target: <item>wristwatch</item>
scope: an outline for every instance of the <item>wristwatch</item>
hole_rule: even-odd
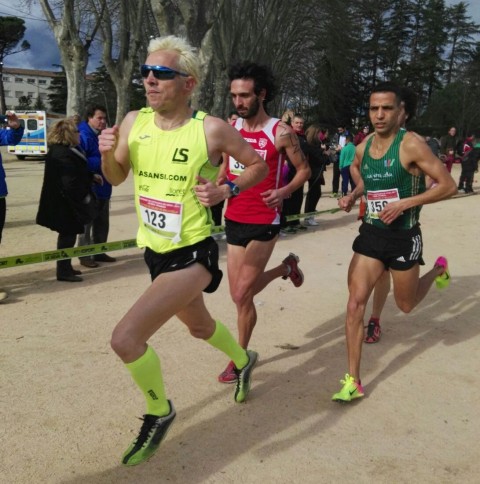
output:
[[[240,192],[240,188],[234,183],[228,180],[224,183],[226,184],[230,187],[231,195],[233,196],[237,196]]]

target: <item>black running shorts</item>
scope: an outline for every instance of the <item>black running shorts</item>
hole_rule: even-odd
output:
[[[262,224],[258,224],[240,223],[225,219],[225,230],[227,243],[233,245],[246,247],[251,240],[260,241],[269,241],[277,237],[280,231],[280,225]]]
[[[202,241],[187,247],[182,248],[163,254],[155,252],[147,247],[144,254],[144,259],[149,269],[152,281],[158,276],[163,273],[171,272],[183,269],[195,263],[199,263],[205,267],[212,275],[212,279],[209,285],[202,291],[208,293],[212,293],[216,291],[219,286],[223,276],[223,272],[219,268],[218,262],[219,258],[218,245],[210,236]]]
[[[382,261],[386,269],[390,269],[402,271],[408,270],[416,264],[425,265],[422,257],[423,247],[422,234],[418,224],[410,229],[383,229],[363,222],[359,229],[359,234],[354,241],[352,248],[354,252]]]

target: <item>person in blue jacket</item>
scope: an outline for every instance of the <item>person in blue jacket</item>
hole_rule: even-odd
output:
[[[94,190],[97,200],[97,214],[93,221],[85,226],[85,232],[78,237],[78,246],[93,244],[104,243],[107,241],[109,229],[109,218],[110,200],[112,192],[112,185],[104,178],[101,168],[101,157],[98,146],[98,136],[102,130],[106,128],[106,108],[101,105],[93,104],[87,108],[86,115],[86,121],[82,121],[78,126],[80,134],[80,147],[83,151],[88,161],[88,166],[90,171],[101,176],[103,180],[103,184],[95,185]],[[106,254],[98,254],[92,257],[81,257],[80,260],[81,265],[94,268],[98,266],[98,262],[115,262],[116,259]]]
[[[6,114],[6,127],[0,129],[0,146],[6,146],[8,145],[13,146],[17,144],[21,141],[24,131],[24,127],[20,125],[20,121],[13,111],[8,111]],[[1,155],[0,153],[0,244],[1,242],[3,229],[6,217],[6,197],[8,193],[6,181],[6,176]],[[0,301],[1,301],[7,298],[7,293],[3,291],[0,291]]]

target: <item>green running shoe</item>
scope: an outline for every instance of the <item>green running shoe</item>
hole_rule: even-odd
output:
[[[234,369],[237,376],[236,389],[234,398],[237,403],[241,403],[245,402],[251,386],[251,378],[254,366],[256,365],[258,359],[258,355],[255,351],[247,350],[247,354],[249,358],[247,365],[242,369]]]
[[[360,398],[364,396],[362,384],[355,382],[355,378],[346,373],[345,379],[340,381],[343,386],[339,393],[335,393],[332,397],[332,401],[348,402],[354,399]]]
[[[170,413],[166,416],[157,416],[148,414],[144,415],[141,429],[138,436],[127,449],[122,458],[122,463],[127,466],[134,466],[146,461],[154,454],[165,437],[176,415],[176,412],[171,401],[167,400],[170,406]]]
[[[450,282],[450,274],[448,268],[448,262],[446,258],[440,255],[437,259],[434,265],[441,267],[445,270],[443,273],[435,278],[435,281],[437,289],[443,289],[449,286]]]

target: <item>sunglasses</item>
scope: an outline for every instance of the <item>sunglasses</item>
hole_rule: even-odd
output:
[[[157,80],[170,80],[174,79],[176,75],[187,77],[189,76],[189,74],[183,73],[164,66],[142,65],[140,71],[142,78],[147,78],[151,71],[153,75]]]

